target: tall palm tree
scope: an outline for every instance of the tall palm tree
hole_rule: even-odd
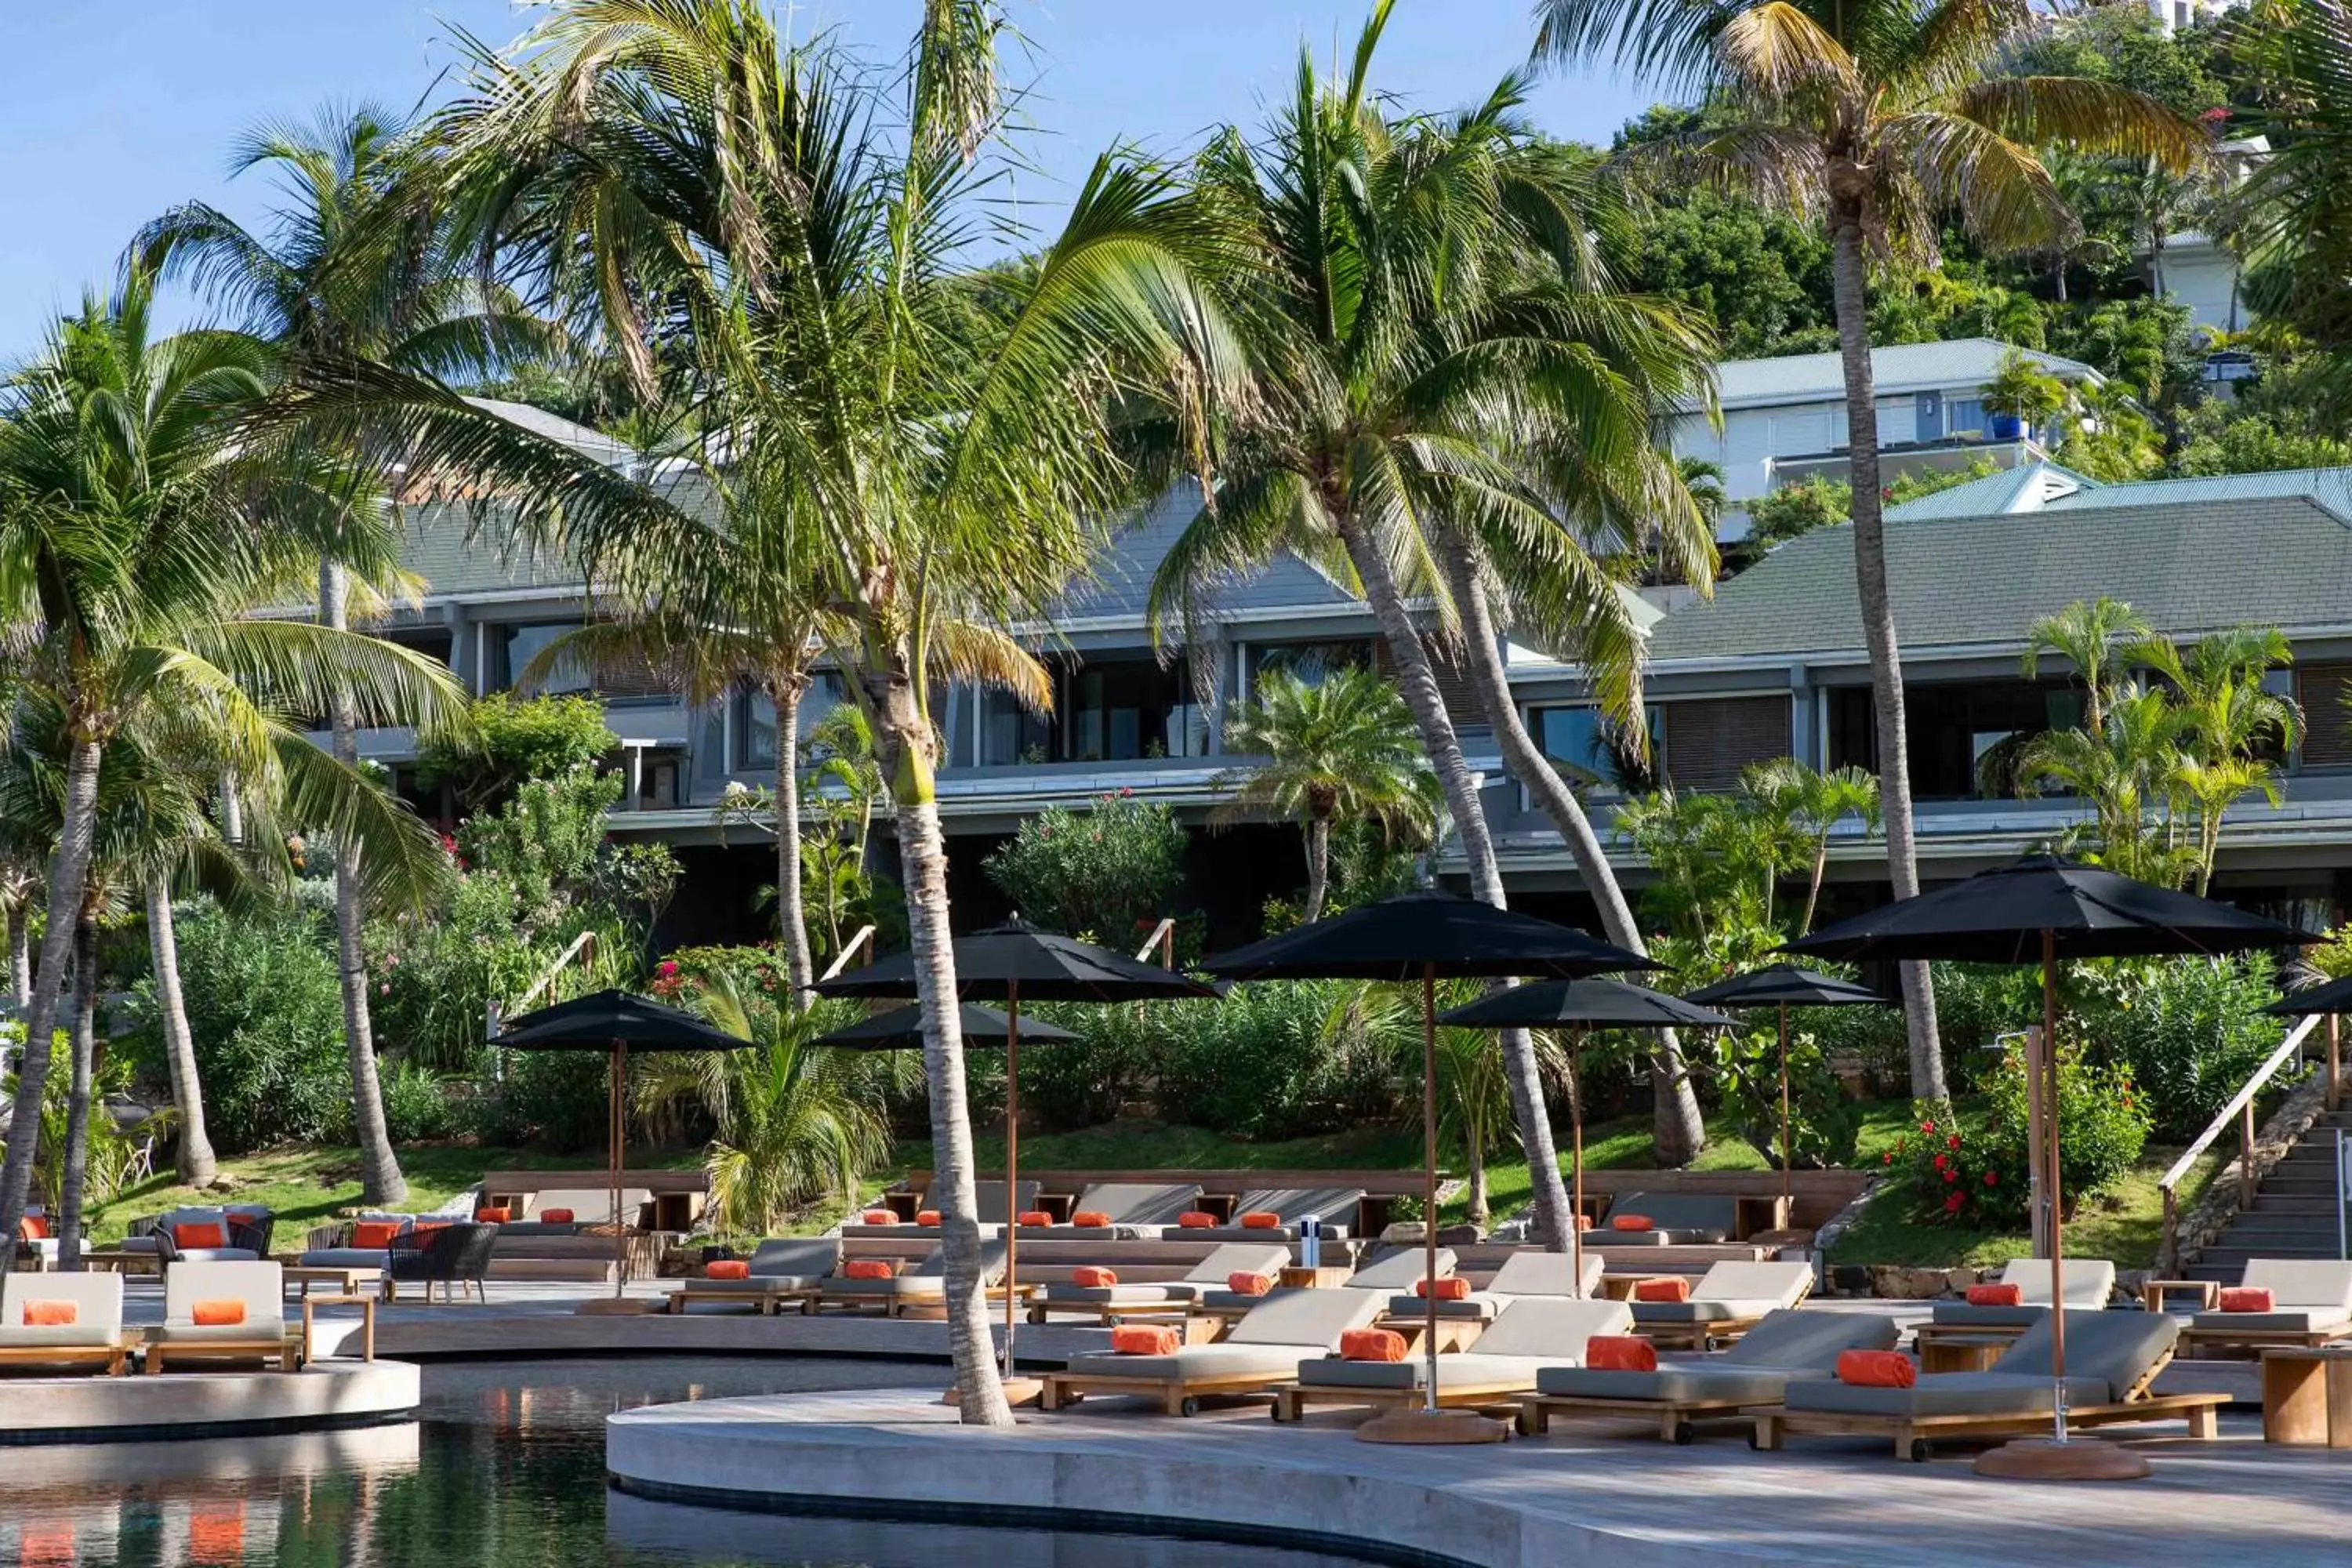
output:
[[[1327,80],[1303,53],[1292,95],[1255,142],[1235,128],[1219,132],[1197,164],[1203,201],[1237,227],[1257,264],[1232,277],[1228,309],[1247,337],[1259,384],[1231,413],[1214,493],[1166,558],[1152,594],[1157,616],[1197,622],[1233,568],[1290,549],[1364,594],[1444,795],[1475,897],[1500,906],[1506,894],[1483,808],[1437,680],[1429,636],[1457,647],[1513,773],[1559,824],[1614,942],[1638,949],[1642,936],[1581,808],[1527,736],[1503,679],[1495,605],[1507,608],[1515,628],[1582,662],[1608,708],[1627,712],[1638,686],[1639,633],[1619,585],[1652,528],[1671,562],[1701,583],[1712,578],[1712,542],[1652,429],[1672,397],[1701,389],[1709,344],[1694,320],[1674,305],[1616,292],[1602,264],[1603,232],[1622,215],[1609,181],[1584,157],[1535,138],[1517,114],[1524,81],[1507,77],[1484,103],[1452,118],[1393,116],[1369,79],[1391,5],[1377,0],[1344,77]],[[1570,1219],[1527,1031],[1501,1036],[1543,1235],[1562,1239]],[[1685,1074],[1663,1071],[1662,1149],[1696,1153],[1701,1130]]]
[[[1536,57],[1566,65],[1606,58],[1619,69],[1675,89],[1698,89],[1721,111],[1711,123],[1639,153],[1687,159],[1700,173],[1825,223],[1832,246],[1833,295],[1846,395],[1858,599],[1869,653],[1891,882],[1898,900],[1919,892],[1899,641],[1888,592],[1874,387],[1870,359],[1868,269],[1874,259],[1933,263],[1940,223],[1952,215],[1984,246],[2004,249],[2045,248],[2077,225],[2035,148],[2051,144],[2145,160],[2177,174],[2197,166],[2209,150],[2199,127],[2142,94],[2091,79],[2000,74],[2003,52],[2036,34],[2043,20],[2031,0],[1538,0]],[[1945,1099],[1946,1081],[1927,965],[1902,965],[1915,1097]]]
[[[348,632],[250,616],[255,607],[288,602],[324,549],[338,552],[365,576],[388,581],[395,569],[383,518],[350,505],[341,473],[240,427],[277,367],[266,345],[241,334],[202,329],[160,339],[152,333],[152,275],[135,267],[121,290],[59,325],[47,353],[12,385],[0,414],[0,623],[26,627],[23,685],[57,707],[60,734],[58,836],[49,866],[46,931],[26,1023],[29,1041],[49,1039],[94,855],[102,759],[114,737],[151,710],[202,712],[212,724],[220,756],[237,772],[261,776],[289,767],[280,714],[321,711],[341,693],[371,722],[442,723],[461,709],[457,689],[438,662]],[[404,897],[438,871],[436,842],[376,789],[350,794],[321,826],[354,841],[363,816],[406,826],[381,837],[394,857],[367,874],[372,889]],[[0,1234],[13,1234],[29,1188],[47,1058],[29,1051],[0,1175]]]
[[[1217,231],[1162,170],[1106,157],[1081,187],[1067,222],[1025,267],[974,272],[964,258],[1006,115],[995,85],[999,10],[985,0],[929,0],[908,69],[889,83],[827,42],[788,50],[753,0],[572,0],[551,10],[518,52],[478,58],[467,91],[434,128],[453,203],[478,245],[648,375],[661,344],[692,356],[709,401],[701,427],[725,435],[729,471],[761,500],[758,533],[715,541],[661,494],[458,400],[434,382],[364,365],[317,375],[285,413],[310,425],[392,419],[423,462],[497,478],[528,525],[560,531],[597,580],[625,597],[666,588],[688,615],[718,620],[750,554],[818,541],[817,604],[844,621],[840,652],[851,696],[871,718],[896,816],[921,1003],[935,1166],[946,1198],[942,1246],[950,1342],[963,1420],[1009,1422],[988,1339],[936,774],[935,683],[956,663],[1021,681],[1026,658],[998,632],[950,650],[956,620],[994,627],[1042,615],[1087,560],[1103,524],[1139,503],[1135,470],[1119,460],[1113,420],[1168,417],[1206,443],[1201,404],[1235,378],[1230,350],[1192,279],[1196,267],[1224,265]]]
[[[1423,753],[1411,714],[1389,683],[1372,669],[1334,669],[1314,684],[1284,671],[1262,679],[1250,703],[1230,719],[1224,739],[1227,752],[1264,761],[1221,774],[1217,784],[1234,792],[1216,815],[1225,821],[1251,812],[1270,812],[1301,821],[1308,873],[1303,919],[1319,920],[1328,882],[1331,828],[1336,820],[1366,820],[1424,835],[1433,825],[1439,805],[1434,777]]]
[[[131,265],[191,281],[290,362],[357,355],[436,374],[489,368],[546,346],[545,327],[457,261],[446,242],[444,217],[408,196],[415,153],[399,119],[371,104],[323,111],[313,123],[266,123],[241,138],[232,157],[232,175],[261,171],[275,176],[281,201],[258,233],[201,201],[175,208],[146,226],[131,243]],[[356,842],[334,844],[338,958],[364,1200],[379,1205],[400,1202],[407,1185],[388,1137],[383,1108],[362,942],[367,911]],[[319,559],[317,586],[320,623],[338,631],[349,630],[352,588],[347,567],[331,548]],[[352,701],[339,692],[325,708],[334,754],[348,765],[358,762],[358,721]],[[379,479],[389,456],[351,454]]]

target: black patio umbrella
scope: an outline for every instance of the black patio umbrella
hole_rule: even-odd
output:
[[[1018,1152],[1018,1053],[1024,1036],[1019,1011],[1023,1001],[1118,1002],[1217,996],[1216,991],[1182,974],[1034,926],[1018,917],[956,940],[951,948],[960,999],[1002,999],[1007,1004],[1003,1033],[1006,1052],[1006,1279],[1003,1375],[1012,1378],[1017,1308]],[[918,995],[915,956],[909,952],[817,984],[814,990],[827,996],[903,998]],[[1031,1038],[1072,1038],[1057,1029]]]
[[[1572,1169],[1571,1274],[1580,1284],[1582,1192],[1580,1054],[1587,1030],[1594,1026],[1643,1028],[1734,1026],[1737,1021],[1659,991],[1615,980],[1590,978],[1574,981],[1545,981],[1515,987],[1442,1015],[1438,1021],[1447,1025],[1486,1027],[1570,1026],[1572,1036],[1569,1059],[1572,1146]]]
[[[626,1226],[620,1213],[625,1134],[625,1113],[628,1051],[708,1051],[746,1048],[752,1044],[679,1010],[639,995],[610,989],[524,1014],[509,1020],[491,1043],[503,1047],[524,1050],[604,1049],[608,1055],[608,1129],[610,1215],[614,1236],[614,1300],[621,1300],[626,1270]]]
[[[2035,855],[1835,924],[1789,943],[1784,951],[1844,961],[1948,959],[2007,963],[2041,963],[2044,1013],[2036,1064],[2030,1064],[2029,1105],[2040,1117],[2035,1152],[2047,1216],[2053,1279],[2053,1436],[2049,1443],[2020,1440],[1979,1458],[1979,1474],[2050,1479],[2130,1478],[2148,1473],[2145,1459],[2110,1445],[2067,1445],[2056,1028],[2056,964],[2062,959],[2231,952],[2310,942],[2315,934],[2213,900],[2146,883],[2062,858]]]
[[[924,1020],[919,1006],[900,1008],[874,1016],[833,1031],[813,1041],[814,1046],[872,1051],[919,1048],[924,1045]],[[960,1010],[961,1037],[968,1043],[986,1046],[1003,1045],[1011,1038],[1012,1020],[1006,1014],[977,1004],[966,1004]],[[1031,1044],[1076,1042],[1081,1036],[1034,1019],[1022,1025],[1022,1041]]]
[[[1789,1010],[1790,1006],[1892,1005],[1890,1000],[1864,986],[1783,963],[1774,964],[1717,982],[1688,994],[1685,1000],[1705,1006],[1738,1008],[1777,1006],[1782,1168],[1782,1205],[1785,1211],[1791,1204],[1792,1148],[1789,1061]]]
[[[1440,1412],[1436,1397],[1437,1312],[1435,1298],[1437,1209],[1434,983],[1437,978],[1538,976],[1572,979],[1611,971],[1659,967],[1643,956],[1557,924],[1442,892],[1415,892],[1365,905],[1202,962],[1203,973],[1234,981],[1286,978],[1361,979],[1421,984],[1423,1006],[1425,1203],[1426,1390],[1423,1410],[1377,1418],[1357,1429],[1359,1436],[1372,1441],[1463,1441],[1469,1412]],[[1492,1434],[1479,1434],[1496,1441],[1507,1434],[1499,1423],[1490,1423]]]

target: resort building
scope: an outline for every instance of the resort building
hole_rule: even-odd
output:
[[[1748,536],[1748,502],[1786,486],[1818,478],[1848,478],[1848,411],[1841,355],[1825,353],[1727,362],[1718,366],[1720,428],[1696,407],[1677,418],[1670,438],[1675,456],[1712,462],[1723,470],[1727,502],[1717,531],[1727,543]],[[2099,372],[2079,362],[1983,338],[1880,347],[1872,351],[1882,469],[1887,482],[1907,474],[1964,470],[1986,460],[2006,470],[2047,457],[2038,433],[2012,416],[1987,414],[1981,394],[2009,354],[2021,353],[2039,369],[2070,384],[2103,384]]]

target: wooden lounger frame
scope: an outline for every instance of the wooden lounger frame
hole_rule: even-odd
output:
[[[149,1339],[143,1352],[144,1371],[151,1375],[164,1373],[167,1360],[277,1361],[279,1371],[291,1373],[299,1369],[301,1343],[299,1339],[282,1336],[277,1340],[229,1340],[176,1342]]]
[[[112,1344],[0,1347],[0,1365],[101,1365],[108,1376],[121,1376],[127,1372],[130,1353],[136,1341],[118,1333]]]
[[[2252,1352],[2258,1360],[2261,1350],[2277,1348],[2315,1348],[2352,1339],[2352,1323],[2324,1330],[2299,1331],[2286,1330],[2254,1331],[2192,1328],[2184,1324],[2178,1338],[2181,1354],[2193,1356],[2200,1348],[2236,1348]]]
[[[877,1296],[862,1300],[856,1296],[825,1296],[821,1289],[803,1310],[813,1315],[829,1310],[862,1314],[881,1307],[886,1317],[898,1318],[906,1316],[912,1310],[935,1310],[944,1317],[945,1310],[945,1290],[911,1297],[905,1295]],[[985,1288],[985,1300],[1001,1305],[1006,1297],[1006,1286],[995,1285]],[[1024,1284],[1017,1289],[1024,1300],[1035,1287]]]
[[[1555,1415],[1619,1416],[1656,1420],[1660,1439],[1684,1446],[1694,1441],[1696,1421],[1738,1417],[1756,1408],[1752,1400],[1733,1399],[1647,1398],[1532,1394],[1523,1394],[1517,1401],[1516,1426],[1522,1436],[1544,1436]]]
[[[1328,1405],[1385,1409],[1419,1409],[1426,1406],[1425,1391],[1419,1387],[1356,1387],[1297,1383],[1280,1387],[1276,1393],[1272,1414],[1274,1421],[1286,1423],[1300,1421],[1307,1405]],[[1524,1393],[1528,1385],[1524,1378],[1439,1388],[1437,1403],[1441,1407],[1468,1407],[1510,1411],[1512,1399]]]
[[[1181,1300],[1125,1304],[1097,1302],[1049,1301],[1041,1297],[1033,1299],[1027,1312],[1027,1322],[1045,1325],[1053,1316],[1074,1317],[1087,1320],[1106,1328],[1130,1322],[1162,1323],[1187,1329],[1192,1303]]]
[[[665,1310],[671,1315],[683,1315],[689,1301],[719,1302],[755,1306],[759,1315],[776,1315],[785,1302],[796,1302],[803,1314],[813,1312],[821,1287],[780,1285],[772,1289],[710,1289],[700,1288],[700,1282],[689,1281],[679,1284],[669,1295]]]
[[[1763,1320],[1764,1313],[1749,1317],[1688,1322],[1643,1323],[1637,1319],[1628,1331],[1664,1349],[1688,1349],[1704,1352],[1717,1343],[1727,1344],[1735,1342]],[[1777,1310],[1789,1310],[1801,1307],[1809,1297],[1813,1284],[1810,1278],[1795,1298]]]
[[[1912,1331],[1914,1350],[1923,1350],[1930,1343],[1956,1339],[1987,1340],[2021,1338],[2031,1325],[1967,1325],[1951,1323],[1938,1324],[1929,1321],[1916,1324]]]
[[[1862,1412],[1792,1411],[1781,1405],[1750,1408],[1756,1425],[1750,1445],[1761,1451],[1780,1451],[1788,1433],[1891,1437],[1896,1458],[1925,1462],[1936,1438],[1983,1439],[2042,1434],[2053,1427],[2052,1413],[2018,1414],[1880,1415]],[[2133,1386],[2123,1402],[2068,1408],[2069,1428],[2141,1423],[2177,1417],[2185,1418],[2192,1439],[2211,1440],[2219,1436],[2218,1411],[2231,1397],[2223,1392],[2153,1395],[2147,1392],[2174,1354],[2168,1350]]]
[[[1209,1374],[1188,1378],[1164,1378],[1062,1373],[1043,1373],[1040,1406],[1053,1412],[1076,1404],[1087,1394],[1127,1395],[1159,1399],[1166,1415],[1190,1416],[1198,1414],[1200,1396],[1276,1394],[1292,1384],[1293,1379],[1277,1374],[1255,1373]],[[1315,1353],[1313,1347],[1298,1347],[1301,1359]]]

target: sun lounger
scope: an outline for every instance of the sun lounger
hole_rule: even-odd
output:
[[[2273,1309],[2265,1312],[2200,1311],[2191,1318],[2182,1336],[2183,1352],[2192,1355],[2207,1350],[2313,1346],[2352,1336],[2352,1262],[2318,1259],[2252,1259],[2244,1264],[2241,1286],[2272,1290]]]
[[[1735,1196],[1706,1194],[1638,1193],[1624,1194],[1611,1205],[1604,1225],[1587,1235],[1587,1245],[1607,1247],[1718,1244],[1730,1240],[1738,1226],[1738,1200]],[[1643,1216],[1652,1221],[1652,1229],[1622,1232],[1612,1225],[1619,1216]]]
[[[822,1280],[814,1303],[816,1310],[882,1311],[887,1317],[902,1316],[909,1308],[943,1306],[945,1301],[945,1264],[943,1248],[935,1247],[913,1269],[882,1279],[846,1278],[837,1274]],[[981,1252],[987,1299],[1001,1301],[1003,1298],[1007,1249],[1002,1240],[982,1240]]]
[[[1780,1310],[1769,1313],[1727,1351],[1704,1357],[1666,1362],[1653,1373],[1564,1367],[1546,1369],[1537,1379],[1535,1394],[1519,1401],[1518,1426],[1523,1435],[1541,1435],[1557,1415],[1654,1416],[1662,1438],[1682,1445],[1694,1440],[1696,1420],[1732,1415],[1746,1407],[1778,1402],[1791,1380],[1832,1375],[1839,1354],[1849,1349],[1892,1349],[1898,1335],[1892,1318],[1853,1311]]]
[[[671,1289],[667,1310],[670,1314],[683,1314],[692,1301],[719,1302],[737,1307],[750,1307],[761,1315],[773,1315],[787,1302],[798,1303],[804,1311],[814,1305],[824,1285],[831,1279],[840,1262],[842,1245],[838,1237],[772,1238],[760,1241],[749,1261],[750,1276],[744,1279],[689,1278]]]
[[[583,1227],[610,1225],[614,1221],[614,1195],[608,1187],[586,1189],[544,1189],[530,1195],[521,1216],[501,1226],[501,1234],[516,1236],[559,1236],[577,1234]],[[632,1228],[638,1228],[646,1210],[653,1205],[654,1195],[649,1189],[624,1187],[619,1195],[620,1222]],[[569,1222],[550,1222],[538,1217],[551,1210],[570,1210],[572,1216]],[[472,1219],[470,1213],[453,1217]]]
[[[1871,1436],[1892,1439],[1896,1456],[1925,1461],[1936,1437],[1985,1438],[2040,1433],[2051,1427],[2054,1398],[2053,1321],[2047,1317],[2026,1331],[1988,1372],[1922,1375],[1912,1388],[1856,1386],[1831,1377],[1791,1381],[1779,1404],[1756,1410],[1758,1448],[1779,1449],[1788,1433]],[[2191,1437],[2210,1438],[2217,1434],[2217,1408],[2230,1397],[2221,1392],[2152,1396],[2148,1388],[2173,1354],[2179,1325],[2167,1315],[2128,1310],[2066,1310],[2068,1421],[2075,1427],[2185,1417]]]
[[[1734,1341],[1770,1312],[1800,1305],[1814,1283],[1811,1263],[1726,1261],[1715,1263],[1692,1289],[1689,1300],[1678,1302],[1632,1301],[1635,1331],[1662,1344],[1706,1350],[1715,1342]]]
[[[1581,1364],[1587,1342],[1596,1335],[1622,1335],[1630,1328],[1630,1312],[1623,1302],[1558,1296],[1528,1296],[1511,1301],[1469,1349],[1436,1357],[1437,1403],[1442,1406],[1495,1405],[1535,1386],[1546,1369]],[[1301,1361],[1296,1386],[1278,1392],[1273,1415],[1276,1421],[1297,1421],[1309,1405],[1418,1407],[1424,1404],[1429,1362],[1422,1355],[1409,1355],[1402,1362],[1351,1362],[1335,1356]]]
[[[1930,1323],[1919,1326],[1917,1343],[1953,1336],[1996,1337],[2021,1333],[2046,1317],[2052,1301],[2052,1269],[2048,1259],[2022,1258],[2009,1260],[1996,1284],[2018,1286],[2024,1300],[2018,1306],[1974,1306],[1963,1300],[1934,1302]],[[2062,1274],[2068,1308],[2095,1310],[2105,1307],[2113,1292],[2117,1270],[2107,1259],[2067,1258]]]
[[[975,1218],[983,1237],[994,1237],[1002,1232],[1007,1218],[1007,1188],[1003,1181],[982,1181],[975,1184]],[[844,1238],[881,1239],[937,1238],[940,1227],[908,1223],[868,1225],[853,1219],[839,1227]],[[1036,1210],[1041,1184],[1024,1179],[1020,1184],[1019,1212]],[[945,1211],[945,1192],[937,1190],[924,1194],[919,1210]]]
[[[1125,1315],[1185,1310],[1211,1290],[1223,1292],[1230,1275],[1236,1273],[1274,1273],[1289,1261],[1286,1246],[1230,1243],[1215,1248],[1181,1279],[1171,1281],[1121,1283],[1102,1287],[1083,1287],[1064,1280],[1043,1284],[1033,1300],[1029,1315],[1031,1322],[1044,1322],[1052,1315],[1087,1317],[1105,1323],[1116,1323]]]
[[[12,1273],[0,1282],[0,1367],[36,1366],[51,1369],[66,1366],[102,1367],[110,1375],[122,1375],[128,1365],[128,1348],[122,1327],[122,1276],[110,1272]],[[29,1304],[69,1303],[74,1321],[68,1324],[27,1324]]]
[[[1088,1394],[1134,1394],[1159,1399],[1169,1415],[1193,1415],[1202,1395],[1264,1392],[1293,1382],[1302,1356],[1335,1352],[1345,1331],[1369,1324],[1385,1300],[1381,1292],[1342,1289],[1299,1289],[1265,1301],[1244,1316],[1223,1342],[1185,1346],[1165,1355],[1090,1355],[1073,1358],[1063,1372],[1045,1374],[1041,1404],[1045,1410],[1059,1410]]]
[[[1589,1250],[1582,1255],[1583,1268],[1580,1281],[1571,1270],[1571,1257],[1569,1253],[1530,1249],[1518,1252],[1507,1259],[1485,1289],[1460,1300],[1442,1300],[1436,1304],[1440,1320],[1491,1322],[1511,1303],[1522,1298],[1590,1299],[1600,1295],[1603,1264],[1601,1258]],[[1425,1320],[1427,1304],[1421,1297],[1406,1292],[1391,1296],[1386,1313],[1391,1320]]]
[[[1185,1239],[1277,1241],[1295,1242],[1299,1239],[1304,1221],[1310,1216],[1319,1221],[1321,1236],[1328,1240],[1344,1240],[1366,1194],[1361,1188],[1260,1189],[1243,1192],[1235,1201],[1234,1223],[1179,1232]],[[1281,1224],[1271,1228],[1244,1226],[1238,1223],[1241,1215],[1267,1212],[1281,1216]]]
[[[164,1275],[165,1323],[146,1332],[145,1366],[149,1373],[163,1373],[168,1363],[191,1360],[276,1361],[282,1371],[294,1372],[299,1345],[288,1338],[284,1321],[281,1266],[273,1261],[184,1261],[173,1264]],[[241,1303],[244,1317],[236,1322],[212,1324],[196,1322],[198,1307],[228,1302]]]
[[[1083,1226],[1067,1224],[1042,1226],[1025,1226],[1019,1228],[1020,1240],[1125,1240],[1159,1238],[1177,1226],[1181,1215],[1197,1208],[1202,1192],[1198,1184],[1096,1184],[1083,1189],[1073,1205],[1072,1214],[1107,1215],[1108,1225]]]
[[[1411,1290],[1412,1284],[1426,1276],[1426,1256],[1421,1246],[1397,1247],[1359,1268],[1340,1288],[1376,1294],[1384,1308],[1390,1296]],[[1273,1299],[1301,1288],[1277,1287],[1266,1296],[1254,1297],[1225,1289],[1210,1289],[1203,1292],[1194,1310],[1237,1317]],[[1442,1247],[1436,1253],[1437,1278],[1453,1276],[1458,1261],[1453,1249]]]

